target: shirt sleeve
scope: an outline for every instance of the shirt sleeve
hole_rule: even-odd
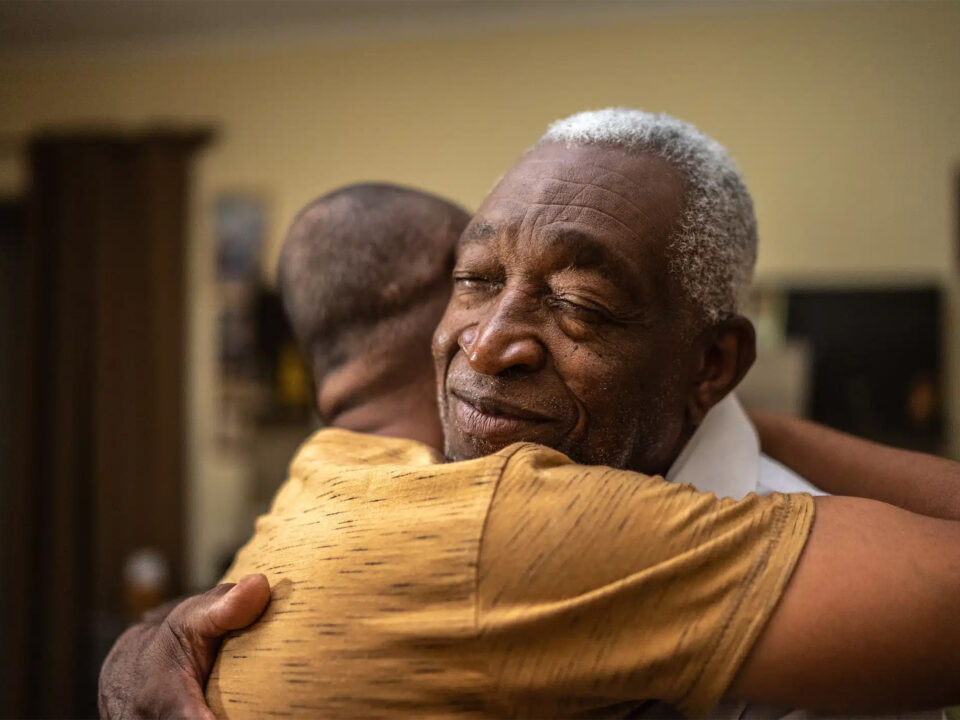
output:
[[[483,662],[511,713],[546,715],[639,700],[661,700],[694,717],[708,712],[722,697],[780,598],[805,543],[814,515],[810,495],[750,495],[738,502],[632,472],[572,464],[563,454],[528,445],[513,454],[504,470],[490,506],[480,549],[477,590],[477,622]]]

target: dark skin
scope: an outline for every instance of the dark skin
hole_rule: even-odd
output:
[[[488,454],[517,441],[533,441],[555,448],[584,464],[602,464],[654,474],[665,472],[708,410],[738,383],[754,361],[754,333],[748,321],[736,316],[711,325],[698,324],[695,310],[668,265],[667,239],[681,215],[683,176],[663,160],[607,147],[540,144],[511,169],[480,207],[460,241],[454,273],[454,292],[433,341],[447,457],[455,461]]]
[[[99,710],[102,718],[173,718],[197,720],[213,720],[214,716],[205,703],[203,689],[213,666],[223,636],[231,630],[245,627],[255,621],[266,607],[270,597],[269,583],[264,575],[248,575],[236,583],[221,584],[207,592],[176,603],[160,607],[146,614],[140,623],[129,628],[114,645],[101,670],[99,686]]]
[[[432,297],[423,302],[414,316],[393,321],[403,323],[402,331],[395,334],[393,342],[378,342],[372,337],[361,356],[349,359],[341,366],[327,374],[316,390],[316,403],[324,424],[357,432],[416,440],[440,450],[443,444],[443,434],[434,397],[435,380],[432,368],[429,345],[432,333],[446,306],[450,291],[450,283],[442,282]],[[449,247],[437,249],[449,254]]]

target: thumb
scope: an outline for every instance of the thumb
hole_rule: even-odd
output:
[[[264,610],[270,599],[270,588],[266,577],[262,574],[246,575],[234,586],[204,609],[201,607],[197,619],[197,631],[203,636],[209,639],[217,638],[229,631],[245,627],[255,621]]]
[[[188,599],[176,607],[166,618],[163,625],[169,633],[168,637],[178,648],[183,659],[193,670],[201,685],[206,681],[214,662],[221,638],[229,631],[247,626],[257,619],[269,602],[270,592],[268,581],[264,575],[248,575],[235,584],[223,584],[201,595]]]
[[[164,622],[182,641],[206,641],[218,639],[228,632],[251,624],[262,613],[270,599],[270,588],[265,575],[246,575],[236,584],[222,584],[200,595],[189,598],[178,605],[169,613]]]

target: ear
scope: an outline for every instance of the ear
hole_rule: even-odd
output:
[[[744,317],[736,315],[710,326],[702,332],[695,344],[698,356],[687,407],[688,418],[693,427],[699,426],[707,412],[737,386],[755,361],[756,355],[755,331],[751,322]]]

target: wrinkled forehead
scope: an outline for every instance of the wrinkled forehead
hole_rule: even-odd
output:
[[[646,242],[665,240],[673,230],[682,210],[684,188],[683,175],[666,161],[657,157],[613,147],[544,143],[534,148],[510,169],[482,203],[471,225],[483,225],[488,232],[491,227],[502,233],[515,233],[556,224],[573,224],[581,226],[592,234],[616,240],[637,239]]]

